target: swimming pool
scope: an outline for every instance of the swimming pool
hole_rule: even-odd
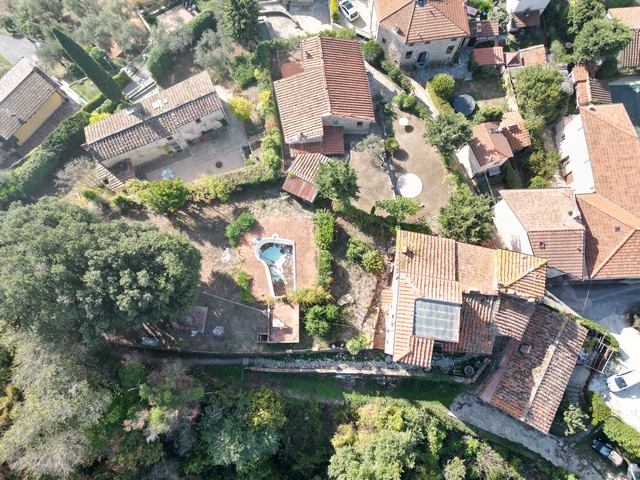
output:
[[[255,248],[256,257],[263,263],[269,284],[271,295],[275,297],[285,295],[295,289],[295,247],[294,242],[286,239],[274,238],[268,238],[258,242]]]
[[[612,103],[623,103],[628,114],[637,132],[640,134],[640,78],[638,81],[627,83],[614,83],[610,84]]]

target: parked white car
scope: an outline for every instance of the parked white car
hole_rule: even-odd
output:
[[[342,0],[339,4],[340,9],[346,18],[351,22],[359,17],[359,14],[354,5],[348,0]]]
[[[628,388],[639,383],[640,383],[640,372],[633,370],[629,370],[612,376],[607,379],[607,384],[611,392],[617,392]]]

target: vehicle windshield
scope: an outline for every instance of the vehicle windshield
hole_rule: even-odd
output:
[[[622,377],[616,377],[615,380],[616,385],[621,389],[625,388],[627,385],[625,381]]]
[[[354,8],[352,4],[348,2],[345,2],[344,5],[347,10],[350,10]]]

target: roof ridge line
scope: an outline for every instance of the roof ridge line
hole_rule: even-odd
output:
[[[638,139],[638,134],[636,133],[632,134],[629,132],[622,129],[616,125],[613,124],[607,120],[601,117],[594,114],[590,114],[596,117],[598,117],[597,118],[611,127],[616,129],[628,136],[634,138]],[[590,105],[584,110],[588,110],[593,112],[596,110],[590,110],[592,109],[588,108],[594,105]],[[583,129],[585,133],[585,137],[587,134],[587,130],[584,130],[584,126],[583,125]],[[579,110],[580,115],[583,112]]]
[[[329,106],[329,110],[328,114],[333,115],[333,108],[331,100],[331,96],[329,94],[329,87],[326,74],[326,67],[323,47],[322,38],[324,38],[319,36],[315,38],[317,38],[319,43],[320,57],[322,68],[321,66],[322,75],[321,75],[324,88],[323,92],[326,97]],[[324,131],[323,136],[324,138]]]
[[[629,228],[633,230],[637,230],[638,228],[634,226],[630,225],[621,219],[617,217],[612,215],[598,206],[594,204],[587,199],[584,200],[592,207],[596,209],[610,218],[614,219],[622,223]],[[640,223],[640,217],[631,212],[610,200],[610,199],[600,194],[596,193],[589,194],[579,194],[575,196],[585,197],[589,195],[597,195],[618,208],[624,211],[628,214],[636,218]]]
[[[442,11],[440,8],[436,7],[437,3],[438,2],[432,2],[428,0],[425,1],[427,1],[443,15],[454,25],[461,29],[465,34],[469,34],[466,29],[458,24],[458,23]],[[465,16],[466,24],[468,28],[468,20],[469,22],[468,16]],[[464,5],[463,3],[463,7],[464,9]]]
[[[612,258],[629,240],[638,230],[633,228],[631,230],[625,237],[617,247],[603,260],[599,266],[592,271],[590,277],[592,278],[600,272],[607,264]]]

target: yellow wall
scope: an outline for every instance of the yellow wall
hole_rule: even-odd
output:
[[[57,109],[63,102],[63,97],[57,92],[54,93],[38,110],[30,119],[18,129],[14,135],[18,140],[18,145],[22,145]]]

